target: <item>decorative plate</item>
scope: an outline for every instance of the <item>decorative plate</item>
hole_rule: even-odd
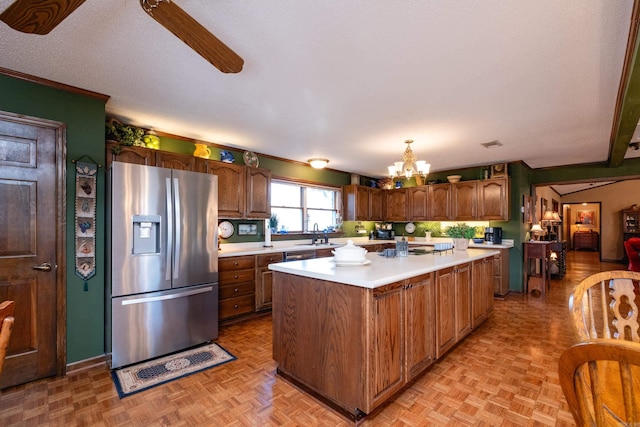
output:
[[[408,233],[414,233],[416,229],[416,227],[414,223],[410,222],[405,225],[405,231]]]
[[[252,167],[258,167],[259,163],[259,160],[257,156],[254,152],[246,151],[245,151],[243,155],[243,157],[245,165]]]
[[[221,152],[220,150],[220,159],[222,162],[229,163],[234,163],[235,158],[234,160],[233,154],[226,150],[222,150]]]

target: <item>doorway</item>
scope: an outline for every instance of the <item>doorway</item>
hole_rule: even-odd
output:
[[[65,374],[66,352],[65,231],[65,127],[63,123],[0,112],[0,300],[15,300],[15,321],[0,383],[0,389],[55,375]]]
[[[563,224],[563,228],[566,234],[569,245],[572,250],[586,250],[600,252],[601,238],[601,202],[582,203],[567,203],[563,204],[563,211],[565,220]]]

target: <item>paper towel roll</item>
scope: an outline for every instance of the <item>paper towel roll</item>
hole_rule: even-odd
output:
[[[265,223],[265,239],[264,246],[266,247],[270,247],[271,245],[271,229],[269,225],[269,220],[266,220]]]

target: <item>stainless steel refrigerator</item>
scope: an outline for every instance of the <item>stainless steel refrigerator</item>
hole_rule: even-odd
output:
[[[107,250],[106,347],[112,369],[173,352],[215,339],[218,335],[217,200],[217,179],[215,175],[117,162],[113,162],[109,171],[107,206]]]

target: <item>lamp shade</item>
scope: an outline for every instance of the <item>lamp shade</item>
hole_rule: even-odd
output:
[[[533,225],[530,231],[535,232],[541,232],[543,231],[540,224],[538,223],[534,224]]]
[[[309,164],[314,168],[319,169],[325,168],[329,161],[328,159],[320,158],[313,158],[308,160]]]
[[[561,218],[559,217],[559,213],[557,212],[553,212],[553,220],[557,222],[561,222]]]
[[[554,213],[550,210],[546,210],[548,211],[545,211],[544,215],[542,219],[542,220],[547,221],[554,221],[554,217],[553,215]]]

